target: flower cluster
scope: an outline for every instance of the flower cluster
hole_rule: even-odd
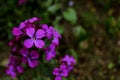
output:
[[[56,48],[59,44],[59,40],[61,37],[61,35],[51,26],[46,25],[48,24],[39,24],[40,20],[40,18],[34,17],[32,18],[31,18],[20,23],[21,24],[17,27],[15,27],[12,29],[12,33],[14,37],[13,40],[11,40],[9,44],[12,48],[10,56],[8,65],[6,66],[8,67],[6,71],[6,73],[12,77],[14,77],[18,74],[16,73],[23,73],[24,69],[23,64],[27,64],[30,68],[34,68],[37,67],[40,62],[39,63],[39,58],[43,56],[41,55],[45,55],[46,60],[50,60],[56,56]]]
[[[12,48],[9,60],[9,64],[8,62],[7,67],[6,73],[12,77],[16,77],[18,73],[23,73],[24,71],[25,66],[28,65],[30,68],[34,68],[38,66],[40,62],[40,58],[44,55],[45,55],[45,59],[49,61],[49,60],[53,59],[56,55],[56,49],[58,45],[59,47],[59,39],[61,39],[61,35],[51,26],[49,26],[46,24],[40,24],[40,18],[34,17],[29,19],[28,19],[20,23],[21,24],[17,27],[13,27],[12,32],[13,36],[14,36],[13,40],[10,41],[9,44]],[[55,80],[62,80],[62,77],[67,77],[70,71],[73,69],[76,62],[74,58],[74,57],[67,55],[63,58],[62,58],[60,67],[55,67],[53,71],[53,75],[55,75]],[[26,65],[24,65],[25,63]]]
[[[55,78],[55,80],[62,80],[62,77],[67,77],[71,70],[73,70],[74,66],[76,63],[75,59],[74,58],[74,57],[67,55],[62,59],[60,67],[58,67],[54,68],[53,73],[53,75],[57,76]]]

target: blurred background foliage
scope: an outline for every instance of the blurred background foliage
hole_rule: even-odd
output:
[[[60,56],[62,55],[69,54],[73,55],[76,59],[77,60],[77,64],[75,68],[68,78],[64,78],[63,80],[120,80],[120,0],[26,0],[26,3],[20,5],[18,4],[18,0],[0,0],[0,51],[1,49],[0,56],[0,80],[12,80],[4,73],[5,71],[5,65],[7,62],[8,57],[10,53],[10,49],[8,46],[8,41],[12,39],[11,31],[12,27],[17,26],[18,26],[20,22],[24,20],[35,16],[37,17],[41,17],[41,23],[46,23],[50,25],[53,25],[62,35],[61,43],[59,47],[58,48],[58,52]],[[53,67],[55,62],[51,61],[52,62],[46,62],[43,64],[41,63],[39,67],[35,69],[31,69],[27,68],[24,74],[20,75],[16,78],[14,80],[53,80],[54,76],[51,75]]]

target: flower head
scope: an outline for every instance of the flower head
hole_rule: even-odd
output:
[[[45,31],[41,29],[39,29],[36,31],[36,35],[35,33],[35,29],[33,28],[30,28],[26,29],[26,31],[27,36],[31,37],[30,38],[25,40],[24,42],[24,46],[27,48],[31,48],[33,45],[34,43],[35,45],[35,47],[39,48],[43,48],[45,44],[46,43],[42,40],[40,39],[44,37],[45,37]]]
[[[54,68],[53,73],[53,75],[57,76],[55,78],[55,80],[62,80],[62,77],[67,77],[69,72],[68,73],[67,66],[65,64],[61,64],[59,68],[57,67],[58,68]]]
[[[22,48],[24,49],[20,49],[22,50],[20,51],[23,57],[22,58],[23,63],[27,63],[28,61],[28,63],[31,68],[35,68],[37,65],[38,67],[39,61],[38,62],[39,54],[37,51],[33,50],[29,53],[28,49],[26,48]]]
[[[48,39],[51,39],[53,35],[52,30],[52,28],[50,26],[49,28],[47,24],[43,24],[42,27],[45,31]]]
[[[9,64],[7,65],[8,67],[7,71],[6,69],[6,74],[7,74],[14,78],[15,76],[16,78],[17,73],[23,73],[24,69],[23,68],[20,64],[20,59],[19,59],[15,56],[13,56],[11,55]]]
[[[66,55],[62,60],[62,61],[67,63],[67,65],[75,65],[76,63],[76,61],[73,56]]]
[[[56,53],[55,46],[52,44],[45,49],[46,55],[46,60],[50,60],[55,57]]]
[[[39,60],[42,56],[43,55],[39,56],[39,53],[43,52],[44,55],[44,52],[46,56],[46,60],[50,60],[54,58],[56,55],[56,49],[59,44],[59,39],[61,39],[61,35],[51,26],[49,26],[46,24],[41,24],[39,23],[40,19],[41,18],[35,17],[28,19],[20,23],[18,27],[14,27],[12,30],[12,35],[13,33],[14,37],[9,43],[9,47],[10,46],[12,47],[11,54],[9,62],[10,63],[6,66],[8,67],[6,71],[6,73],[12,77],[14,77],[18,74],[16,73],[22,73],[24,71],[23,68],[23,64],[25,64],[29,66],[30,68],[34,68],[38,66],[39,64]],[[67,71],[65,68],[64,71],[59,73],[60,76],[56,76],[56,80],[60,79],[60,77],[67,75]],[[62,65],[59,69],[59,71],[62,71]],[[22,2],[19,3],[21,3],[27,0],[18,0]]]
[[[23,33],[19,28],[15,27],[14,27],[12,31],[12,33],[14,36],[18,36],[22,34]]]

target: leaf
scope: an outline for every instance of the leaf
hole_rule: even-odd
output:
[[[67,79],[63,77],[62,80],[67,80]]]
[[[2,80],[11,80],[11,78],[6,76],[2,78],[0,79]],[[14,80],[14,79],[13,78],[13,80]]]
[[[63,11],[63,15],[64,19],[65,19],[73,24],[75,24],[77,20],[77,16],[76,11],[72,8],[68,8],[64,13]]]
[[[75,27],[74,26],[73,33],[76,37],[78,37],[82,36],[86,34],[86,32],[84,28],[81,26],[79,25]]]
[[[48,8],[48,12],[52,13],[53,14],[58,10],[61,8],[61,4],[55,4],[53,5]]]
[[[115,66],[114,63],[110,62],[108,65],[108,68],[111,69]]]
[[[44,6],[47,7],[48,7],[52,4],[53,0],[46,0],[48,1],[43,2]]]

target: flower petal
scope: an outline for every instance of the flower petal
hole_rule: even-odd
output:
[[[45,37],[45,31],[42,29],[38,29],[40,30],[37,30],[35,37],[36,35],[36,38],[41,38]]]
[[[23,56],[21,60],[22,60],[22,63],[27,64],[27,57],[25,57]]]
[[[51,45],[46,48],[45,47],[46,56],[46,60],[50,60],[56,56],[55,46],[51,44]]]
[[[76,62],[75,58],[71,56],[71,58],[70,59],[72,64],[75,65],[76,63]]]
[[[69,70],[65,69],[63,70],[62,71],[61,76],[67,77],[69,72],[67,71]]]
[[[53,75],[57,75],[56,76],[60,75],[59,72],[60,72],[59,68],[54,68],[53,73]]]
[[[9,65],[11,66],[7,66],[10,68],[6,70],[6,74],[10,75],[13,71],[14,68],[13,65]]]
[[[23,73],[24,70],[22,66],[17,66],[17,70],[19,73]]]
[[[15,36],[20,36],[18,35],[22,34],[22,32],[19,28],[15,27],[12,29],[12,34]]]
[[[50,60],[55,57],[56,53],[56,51],[54,50],[52,51],[45,51],[46,53],[46,60]]]
[[[58,31],[57,30],[53,30],[53,36],[57,38],[62,38]]]
[[[72,56],[66,55],[62,60],[62,61],[67,63],[67,65],[75,65],[76,63],[76,61],[74,57]]]
[[[15,70],[14,71],[14,66],[12,65],[10,65],[8,70],[6,70],[6,74],[10,75],[12,78],[16,77],[16,72],[14,72]]]
[[[63,63],[64,61],[68,61],[69,60],[69,56],[68,55],[64,55],[66,56],[62,59]]]
[[[45,44],[46,43],[42,40],[35,40],[35,46],[38,48],[43,48]]]
[[[53,55],[51,54],[46,54],[46,60],[48,60],[48,61],[52,59],[53,57]]]
[[[70,73],[71,69],[72,71],[74,67],[70,65],[69,67],[68,65],[68,70]]]
[[[27,48],[31,48],[32,47],[34,42],[33,41],[32,39],[26,39],[24,42],[24,46]]]
[[[33,50],[32,50],[30,54],[30,58],[33,59],[38,59],[39,57],[39,53],[37,51]]]
[[[27,57],[29,52],[27,48],[22,48],[20,51],[21,54],[25,57]]]
[[[56,75],[55,80],[62,80],[62,77],[61,76],[57,76]]]
[[[67,68],[68,67],[64,64],[61,64],[60,66],[60,70],[63,70]]]
[[[40,61],[28,59],[28,63],[31,68],[34,68],[38,66],[39,62]]]
[[[55,50],[55,45],[54,44],[50,44],[50,47],[49,45],[50,50]]]
[[[42,28],[45,30],[49,29],[48,28],[48,25],[46,24],[42,24]]]
[[[23,29],[26,25],[25,21],[23,22],[21,22],[19,26],[20,29]]]
[[[34,17],[30,19],[29,18],[29,22],[33,23],[34,22],[40,20],[40,18]]]
[[[56,45],[57,47],[59,44],[59,38],[56,38],[56,37],[52,40],[52,44]]]
[[[52,33],[51,29],[48,29],[47,32],[47,38],[50,39],[52,38]]]
[[[32,38],[34,36],[35,30],[34,28],[27,28],[26,30],[26,34],[30,37]]]

